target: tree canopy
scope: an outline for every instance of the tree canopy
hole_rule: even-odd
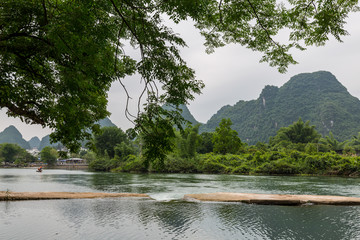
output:
[[[215,153],[225,154],[229,153],[233,154],[237,153],[242,145],[242,143],[236,131],[231,129],[232,122],[229,118],[227,119],[222,119],[215,131],[212,141],[213,143],[213,149]]]
[[[95,148],[95,152],[99,155],[108,155],[108,157],[113,158],[115,155],[115,151],[116,153],[115,147],[123,143],[125,144],[129,144],[129,139],[128,139],[126,134],[119,128],[115,127],[103,127],[102,129],[101,127],[101,132],[95,135],[93,140],[93,144]]]
[[[51,166],[55,165],[58,155],[57,150],[49,146],[47,146],[43,148],[40,153],[41,158],[41,162],[42,161],[46,163]]]
[[[191,18],[204,37],[204,43],[209,53],[229,43],[236,43],[264,54],[261,60],[279,68],[279,72],[284,72],[289,64],[297,63],[288,52],[295,47],[302,50],[309,45],[323,45],[331,35],[340,41],[342,36],[347,35],[345,28],[345,20],[350,12],[358,10],[358,1],[309,0],[289,0],[285,3],[274,0],[247,0],[243,1],[225,0],[186,1],[182,0],[62,0],[2,0],[0,6],[0,108],[5,108],[10,116],[19,117],[27,123],[50,127],[55,132],[51,134],[53,141],[60,141],[73,150],[80,146],[79,140],[89,137],[89,129],[98,130],[95,122],[109,115],[106,109],[107,101],[107,92],[114,81],[119,81],[128,95],[127,89],[122,81],[125,77],[137,73],[141,76],[143,92],[140,97],[138,113],[132,116],[127,108],[125,115],[134,123],[136,132],[153,133],[159,132],[158,126],[173,126],[163,121],[175,122],[178,126],[181,119],[175,112],[164,114],[160,107],[166,102],[175,106],[186,103],[199,93],[204,86],[202,81],[196,79],[194,72],[181,57],[179,48],[187,45],[182,38],[172,31],[164,16],[177,23]],[[274,39],[281,29],[289,29],[289,39],[285,44]],[[123,47],[130,45],[139,51],[140,58],[129,56]],[[144,138],[153,142],[144,146],[168,143],[156,134],[154,138]],[[140,104],[142,97],[148,100],[142,110]],[[160,131],[171,134],[168,129]]]
[[[282,141],[284,141],[292,143],[318,143],[319,139],[320,139],[321,135],[316,131],[315,126],[310,126],[310,122],[309,121],[303,122],[301,118],[298,118],[300,119],[287,127],[283,127],[279,129],[276,136],[270,138],[270,145],[274,145],[281,142]]]
[[[34,157],[30,154],[23,148],[16,144],[6,143],[4,144],[0,144],[0,162],[5,161],[3,162],[9,163],[13,163],[15,162],[17,164],[22,163],[31,162],[35,160],[35,157]]]

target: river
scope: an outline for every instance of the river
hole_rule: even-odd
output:
[[[36,173],[34,169],[0,169],[0,191],[58,191],[87,192],[129,192],[149,194],[154,200],[129,198],[26,201],[0,202],[0,239],[155,239],[284,239],[360,239],[360,206],[328,206],[324,205],[284,206],[253,205],[241,203],[187,202],[182,200],[183,194],[198,193],[224,192],[299,194],[332,195],[360,197],[360,178],[322,177],[274,176],[209,175],[197,174],[132,174],[92,173],[84,171],[46,170],[42,173]]]

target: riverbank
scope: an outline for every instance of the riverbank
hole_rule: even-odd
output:
[[[38,167],[42,166],[44,170],[45,169],[56,169],[75,170],[88,170],[89,168],[87,164],[85,165],[86,164],[79,165],[81,164],[65,164],[52,166],[48,166],[43,164],[33,164],[25,166],[20,166],[13,164],[9,165],[6,165],[0,166],[0,168],[32,168],[36,170]]]

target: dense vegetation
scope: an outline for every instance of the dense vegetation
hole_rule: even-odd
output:
[[[182,131],[175,131],[176,135],[172,143],[172,151],[163,158],[158,158],[153,162],[148,162],[144,156],[142,135],[134,139],[130,139],[127,133],[116,127],[103,127],[99,133],[95,135],[89,144],[90,150],[74,154],[70,157],[82,157],[88,161],[90,169],[94,171],[135,172],[195,173],[242,174],[306,174],[329,175],[358,176],[360,172],[360,157],[356,155],[360,150],[360,134],[344,142],[339,142],[332,133],[323,138],[309,122],[303,122],[301,118],[287,127],[280,128],[275,136],[270,138],[268,143],[259,142],[255,145],[250,146],[240,140],[236,131],[231,129],[231,119],[223,119],[214,133],[198,133],[199,125],[189,125]],[[0,162],[6,165],[19,166],[27,166],[30,162],[39,161],[52,165],[62,153],[50,147],[46,147],[41,151],[39,160],[29,154],[22,148],[14,144],[0,144]]]
[[[316,130],[308,121],[304,123],[301,119],[286,127],[280,128],[276,136],[270,139],[269,143],[258,142],[256,145],[250,146],[242,142],[238,137],[235,131],[230,128],[231,124],[231,119],[223,119],[214,133],[206,133],[198,134],[199,125],[193,126],[189,125],[184,131],[178,131],[174,143],[174,151],[167,155],[163,162],[159,159],[151,164],[145,163],[146,159],[142,156],[141,143],[141,138],[131,141],[125,139],[113,145],[116,153],[113,158],[98,151],[97,159],[90,162],[91,169],[97,171],[132,172],[155,172],[178,173],[213,173],[236,174],[311,174],[356,176],[360,174],[360,158],[356,154],[360,149],[360,138],[354,137],[345,142],[340,142],[335,139],[332,133],[325,138],[320,138],[320,134]],[[105,129],[104,134],[111,129]],[[113,128],[114,132],[120,130]],[[97,141],[95,136],[94,141]]]
[[[293,77],[280,88],[273,86],[266,86],[257,100],[247,101],[240,101],[233,106],[226,106],[221,109],[204,125],[200,127],[200,132],[213,132],[223,118],[230,118],[233,123],[233,129],[239,133],[239,137],[245,142],[249,144],[255,144],[260,141],[264,142],[268,141],[269,137],[274,136],[281,127],[287,126],[301,117],[305,121],[309,121],[316,126],[318,132],[323,136],[328,136],[330,132],[340,141],[345,141],[351,136],[356,135],[360,130],[360,100],[350,95],[344,86],[329,72],[319,71],[321,72],[299,74]]]
[[[16,144],[4,143],[5,144],[0,144],[0,163],[3,162],[3,164],[7,165],[8,164],[13,164],[17,166],[25,166],[29,163],[33,162],[37,159],[36,158],[30,154],[23,148]]]

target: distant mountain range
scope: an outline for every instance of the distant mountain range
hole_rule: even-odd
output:
[[[270,136],[275,136],[278,130],[295,122],[301,117],[304,122],[309,120],[311,125],[315,125],[318,132],[325,136],[331,131],[337,140],[342,141],[349,139],[360,132],[360,100],[350,95],[346,89],[330,72],[322,71],[317,72],[300,74],[293,77],[281,87],[271,86],[265,86],[257,100],[245,101],[241,100],[232,106],[228,105],[223,107],[204,124],[199,123],[190,112],[186,105],[179,106],[182,110],[182,116],[193,124],[200,124],[200,132],[213,132],[223,118],[230,118],[233,123],[232,128],[237,131],[241,140],[250,144],[255,144],[259,141],[264,142],[268,142]],[[46,136],[40,141],[36,136],[27,143],[22,137],[19,131],[15,127],[11,126],[0,133],[0,143],[9,142],[16,143],[25,148],[37,147],[41,149],[45,146],[50,146],[49,136]],[[99,122],[101,126],[116,126],[107,118]],[[169,106],[164,106],[164,108],[169,108]],[[56,143],[51,146],[57,146]]]
[[[15,126],[12,125],[8,127],[2,132],[0,132],[0,144],[3,143],[10,143],[17,144],[23,148],[26,149],[38,148],[40,150],[47,146],[51,146],[59,148],[63,147],[61,143],[50,143],[50,135],[48,135],[44,136],[41,140],[37,137],[34,137],[27,141],[23,139],[22,135]],[[108,118],[104,118],[106,119],[103,119],[98,122],[101,127],[112,126],[117,126]]]

